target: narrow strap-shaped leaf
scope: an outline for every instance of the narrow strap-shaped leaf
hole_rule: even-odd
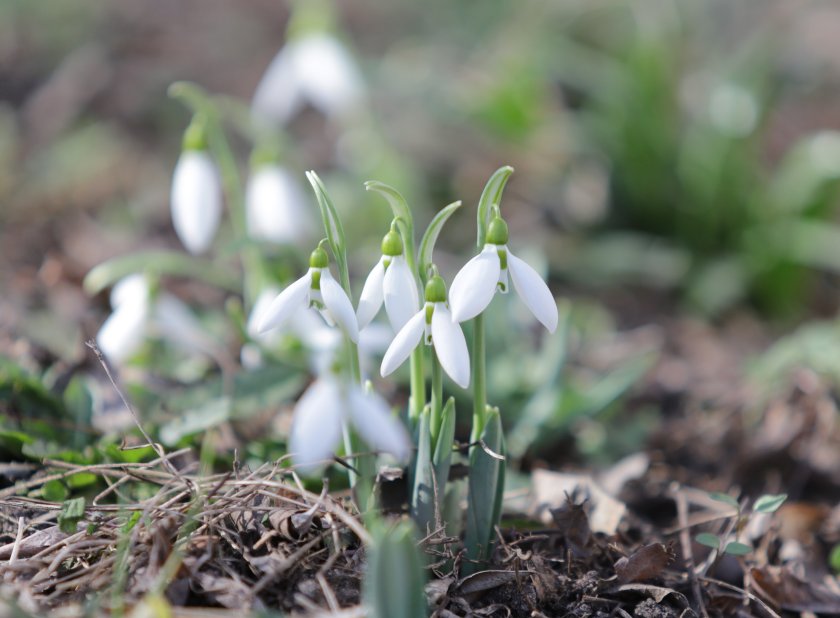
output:
[[[306,176],[316,196],[328,241],[339,267],[343,271],[347,263],[345,237],[343,227],[336,208],[329,195],[324,184],[314,171],[307,171]]]
[[[365,582],[365,594],[372,618],[390,618],[397,616],[408,618],[425,618],[428,614],[424,590],[426,580],[419,551],[416,545],[414,529],[409,521],[402,521],[393,528],[383,533],[376,541],[371,551]]]
[[[419,420],[417,440],[417,457],[414,471],[411,498],[411,514],[419,529],[425,534],[434,526],[435,495],[434,470],[432,463],[432,444],[430,432],[430,420],[431,412],[428,406],[423,411]]]
[[[511,166],[503,166],[494,172],[486,184],[480,197],[477,212],[477,245],[479,249],[483,248],[485,242],[489,215],[491,206],[500,204],[503,191],[508,180],[514,170]]]
[[[88,294],[94,295],[126,276],[140,272],[152,275],[172,275],[198,279],[223,289],[235,292],[241,290],[241,282],[232,274],[220,269],[217,265],[181,252],[162,250],[150,250],[113,258],[94,267],[84,278],[83,287]]]
[[[504,453],[504,446],[500,416],[497,408],[488,408],[486,422],[480,438],[483,445],[472,449],[470,456],[470,468],[468,488],[468,505],[465,544],[470,562],[464,562],[463,574],[468,574],[480,569],[492,554],[492,542],[501,512],[501,498],[504,487],[504,470],[505,462],[494,455]]]
[[[418,256],[418,269],[421,280],[425,285],[428,278],[428,268],[433,262],[433,253],[435,244],[443,226],[449,218],[461,205],[461,201],[459,200],[448,205],[438,212],[429,224],[420,242]]]
[[[441,424],[434,447],[433,464],[435,477],[438,487],[438,508],[440,508],[443,498],[444,489],[446,485],[451,464],[453,441],[454,443],[456,413],[455,412],[455,399],[451,396],[444,406],[442,413]]]

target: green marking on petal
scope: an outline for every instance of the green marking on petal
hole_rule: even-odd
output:
[[[314,290],[320,290],[320,286],[321,272],[318,270],[314,270],[312,273],[312,277],[311,284],[310,288]]]

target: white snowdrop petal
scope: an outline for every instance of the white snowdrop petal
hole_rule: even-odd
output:
[[[222,196],[220,182],[217,170],[207,152],[189,150],[182,153],[174,169],[171,196],[171,208],[173,225],[179,238],[189,252],[196,254],[202,253],[210,247],[220,221],[222,208]]]
[[[536,271],[524,261],[516,257],[508,251],[508,267],[515,289],[526,305],[540,322],[552,333],[556,330],[558,322],[558,311],[555,299],[547,285]]]
[[[346,333],[353,342],[358,342],[359,334],[357,319],[350,300],[343,289],[327,270],[321,270],[320,288],[324,303],[335,321]]]
[[[293,53],[285,46],[276,55],[267,68],[255,92],[252,103],[252,113],[257,123],[268,121],[284,124],[290,120],[300,107],[303,101],[302,92],[299,84],[296,79],[292,58]]]
[[[258,321],[257,331],[261,335],[272,329],[283,326],[292,316],[295,312],[301,309],[306,305],[311,283],[311,272],[308,273],[290,285],[276,297],[266,311],[262,313]]]
[[[383,302],[383,281],[385,274],[383,259],[380,259],[369,274],[365,282],[361,295],[357,312],[358,326],[360,330],[365,328],[369,324],[380,308]]]
[[[459,272],[454,279],[450,288],[449,298],[453,319],[459,323],[470,319],[482,312],[490,303],[495,293],[500,271],[500,266],[497,248],[493,245],[486,245],[482,251],[468,262]]]
[[[327,34],[313,34],[291,41],[288,46],[296,83],[309,102],[327,116],[339,115],[350,110],[357,105],[363,94],[363,81],[354,61],[345,47],[335,38]]]
[[[397,334],[386,352],[380,367],[380,372],[383,377],[387,376],[399,367],[410,355],[420,342],[423,336],[425,328],[425,306],[411,318],[406,324]]]
[[[418,290],[415,278],[407,262],[403,256],[394,256],[385,272],[383,284],[383,295],[387,314],[392,327],[395,331],[399,331],[411,318],[417,311],[420,303]]]
[[[258,338],[259,334],[259,325],[263,316],[268,310],[274,300],[279,295],[280,290],[273,285],[262,290],[258,296],[254,304],[249,316],[246,327],[246,331],[251,338]]]
[[[432,336],[435,352],[444,370],[461,388],[468,388],[470,379],[470,372],[469,355],[464,335],[459,323],[454,321],[444,303],[436,303],[432,319]]]
[[[303,192],[291,173],[279,165],[260,165],[250,176],[246,191],[246,216],[248,233],[253,238],[281,244],[294,243],[309,236],[311,227],[305,206],[305,198]]]
[[[411,441],[405,428],[401,422],[393,416],[387,403],[379,396],[375,394],[365,394],[360,388],[353,388],[348,391],[349,409],[351,419],[365,443],[374,450],[391,454],[401,461],[407,461],[411,452]]]
[[[308,476],[320,469],[331,457],[341,437],[344,418],[344,405],[341,400],[339,386],[332,379],[319,379],[311,385],[299,400],[294,409],[294,418],[289,441],[289,449],[298,472]]]
[[[97,345],[104,355],[112,362],[119,363],[129,358],[138,351],[143,342],[146,328],[147,308],[146,303],[140,304],[127,304],[119,306],[104,322],[96,337]]]
[[[130,303],[137,304],[146,304],[148,301],[149,289],[147,280],[145,276],[141,274],[133,274],[119,280],[112,288],[109,299],[112,308],[116,309],[121,305]]]

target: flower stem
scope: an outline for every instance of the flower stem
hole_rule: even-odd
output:
[[[487,402],[486,391],[486,371],[484,314],[478,314],[473,321],[472,369],[473,373],[473,420],[470,443],[475,443],[479,440],[486,422],[486,406]]]
[[[442,373],[442,367],[434,351],[431,358],[432,371],[431,406],[430,430],[432,450],[433,452],[440,432],[442,418],[442,410],[443,406],[442,395],[442,384],[443,380]]]
[[[411,352],[410,363],[410,390],[409,413],[409,420],[412,424],[416,424],[425,405],[425,384],[423,350],[423,346],[418,346]]]

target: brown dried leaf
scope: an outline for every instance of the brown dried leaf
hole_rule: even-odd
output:
[[[553,521],[565,539],[566,544],[577,557],[585,557],[590,554],[586,549],[591,540],[592,534],[587,515],[584,508],[586,501],[581,504],[577,504],[567,495],[566,502],[562,507],[550,510]]]
[[[22,539],[18,551],[18,558],[28,558],[49,547],[54,545],[68,536],[59,529],[57,525],[37,531]],[[0,546],[0,560],[9,560],[12,554],[15,542]]]
[[[567,495],[581,494],[589,500],[588,521],[592,532],[614,535],[626,509],[626,505],[613,497],[588,475],[569,474],[537,469],[532,474],[536,511],[546,513],[546,509],[557,508],[565,502]],[[544,516],[545,523],[550,523]]]
[[[617,576],[622,583],[638,582],[657,577],[675,558],[673,548],[670,544],[666,546],[661,543],[653,543],[640,548],[627,557],[620,558],[614,565]]]
[[[802,612],[826,613],[833,614],[840,613],[840,595],[826,587],[817,583],[805,581],[796,576],[789,568],[769,565],[762,568],[752,568],[750,572],[755,588],[761,596],[784,610]]]
[[[515,580],[518,574],[514,571],[496,570],[485,570],[471,575],[461,580],[456,587],[456,591],[463,595],[467,595],[492,589],[500,586]]]

